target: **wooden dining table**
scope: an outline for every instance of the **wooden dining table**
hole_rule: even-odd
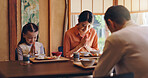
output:
[[[4,61],[0,62],[0,78],[23,78],[27,77],[32,78],[46,78],[63,77],[77,77],[75,78],[82,76],[92,75],[92,73],[94,69],[95,68],[89,69],[85,69],[77,66],[73,64],[73,62],[69,60],[69,61],[48,62],[44,63],[34,63],[26,65],[22,65],[23,61]]]

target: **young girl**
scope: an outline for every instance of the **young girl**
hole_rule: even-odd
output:
[[[23,60],[23,54],[30,54],[28,55],[33,56],[35,54],[44,54],[44,49],[42,43],[37,42],[38,40],[38,26],[33,23],[29,23],[27,24],[23,27],[21,35],[21,39],[19,43],[18,44],[17,50],[18,56],[18,60]]]

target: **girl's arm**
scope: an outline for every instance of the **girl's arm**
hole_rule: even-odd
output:
[[[18,60],[23,60],[23,54],[22,50],[20,46],[17,47]]]
[[[41,45],[40,50],[40,54],[45,54],[45,51],[42,43],[40,43]]]

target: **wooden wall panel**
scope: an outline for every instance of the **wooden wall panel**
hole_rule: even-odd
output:
[[[15,50],[17,43],[17,5],[16,7],[17,3],[17,0],[8,0],[8,21],[9,27],[8,25],[9,29],[9,55],[10,55],[9,59],[11,60],[15,60]]]
[[[9,40],[8,36],[9,38],[8,33],[8,0],[0,0],[0,25],[1,23],[0,30],[0,61],[8,61],[9,59]]]

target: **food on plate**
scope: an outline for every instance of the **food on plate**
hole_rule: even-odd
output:
[[[46,57],[42,58],[38,57],[35,57],[36,60],[49,60],[56,59],[56,56],[51,56],[53,57]]]
[[[93,53],[89,54],[89,56],[99,56],[101,55],[97,53],[93,54],[91,54]]]
[[[57,58],[53,56],[51,57],[45,57],[45,59],[50,59],[48,60],[52,59],[56,59]]]

